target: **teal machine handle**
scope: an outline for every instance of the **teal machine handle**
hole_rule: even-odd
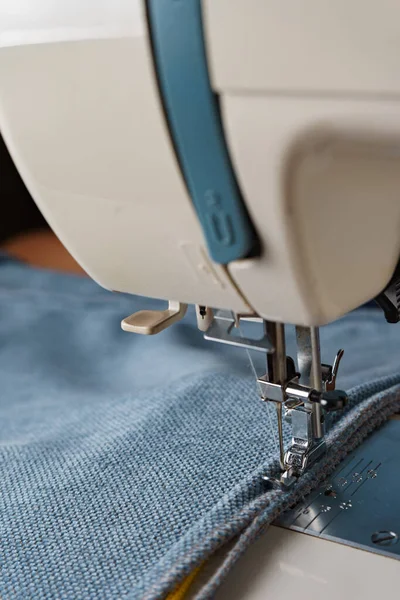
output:
[[[205,236],[210,256],[215,262],[223,264],[255,254],[259,246],[257,236],[240,193],[225,141],[217,98],[210,85],[203,31],[200,0],[147,0],[147,10],[158,82],[171,135],[184,178]]]

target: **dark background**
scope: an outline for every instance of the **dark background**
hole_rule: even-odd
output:
[[[36,206],[21,178],[15,166],[2,137],[0,133],[0,194],[2,209],[2,213],[0,221],[0,244],[12,237],[33,230],[48,229],[47,223]]]

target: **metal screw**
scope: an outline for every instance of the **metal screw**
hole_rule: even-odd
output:
[[[391,531],[379,531],[374,533],[373,533],[371,537],[371,541],[375,544],[379,546],[391,546],[397,543],[399,538],[397,534]]]

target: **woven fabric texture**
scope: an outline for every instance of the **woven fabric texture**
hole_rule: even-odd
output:
[[[120,332],[119,321],[135,310],[160,306],[154,301],[106,292],[89,280],[31,269],[4,257],[0,263],[0,367],[1,387],[0,410],[0,557],[1,569],[0,596],[3,600],[32,599],[62,599],[161,598],[218,547],[241,532],[250,540],[252,523],[268,511],[267,520],[285,505],[286,499],[278,498],[272,513],[260,474],[275,463],[277,441],[271,433],[271,412],[258,398],[255,383],[244,352],[205,342],[196,328],[193,310],[180,323],[156,337],[146,338]],[[352,392],[352,405],[378,397],[380,402],[389,396],[385,392],[400,382],[398,363],[400,340],[396,326],[387,326],[379,312],[365,308],[322,330],[324,360],[331,360],[340,345],[346,348],[340,385],[347,388],[366,382]],[[346,432],[361,416],[350,412],[335,427],[346,424]]]

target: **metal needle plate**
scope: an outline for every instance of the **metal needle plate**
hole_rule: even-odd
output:
[[[391,420],[373,434],[339,466],[333,476],[302,502],[281,516],[275,525],[291,529],[366,550],[400,559],[400,420]]]

